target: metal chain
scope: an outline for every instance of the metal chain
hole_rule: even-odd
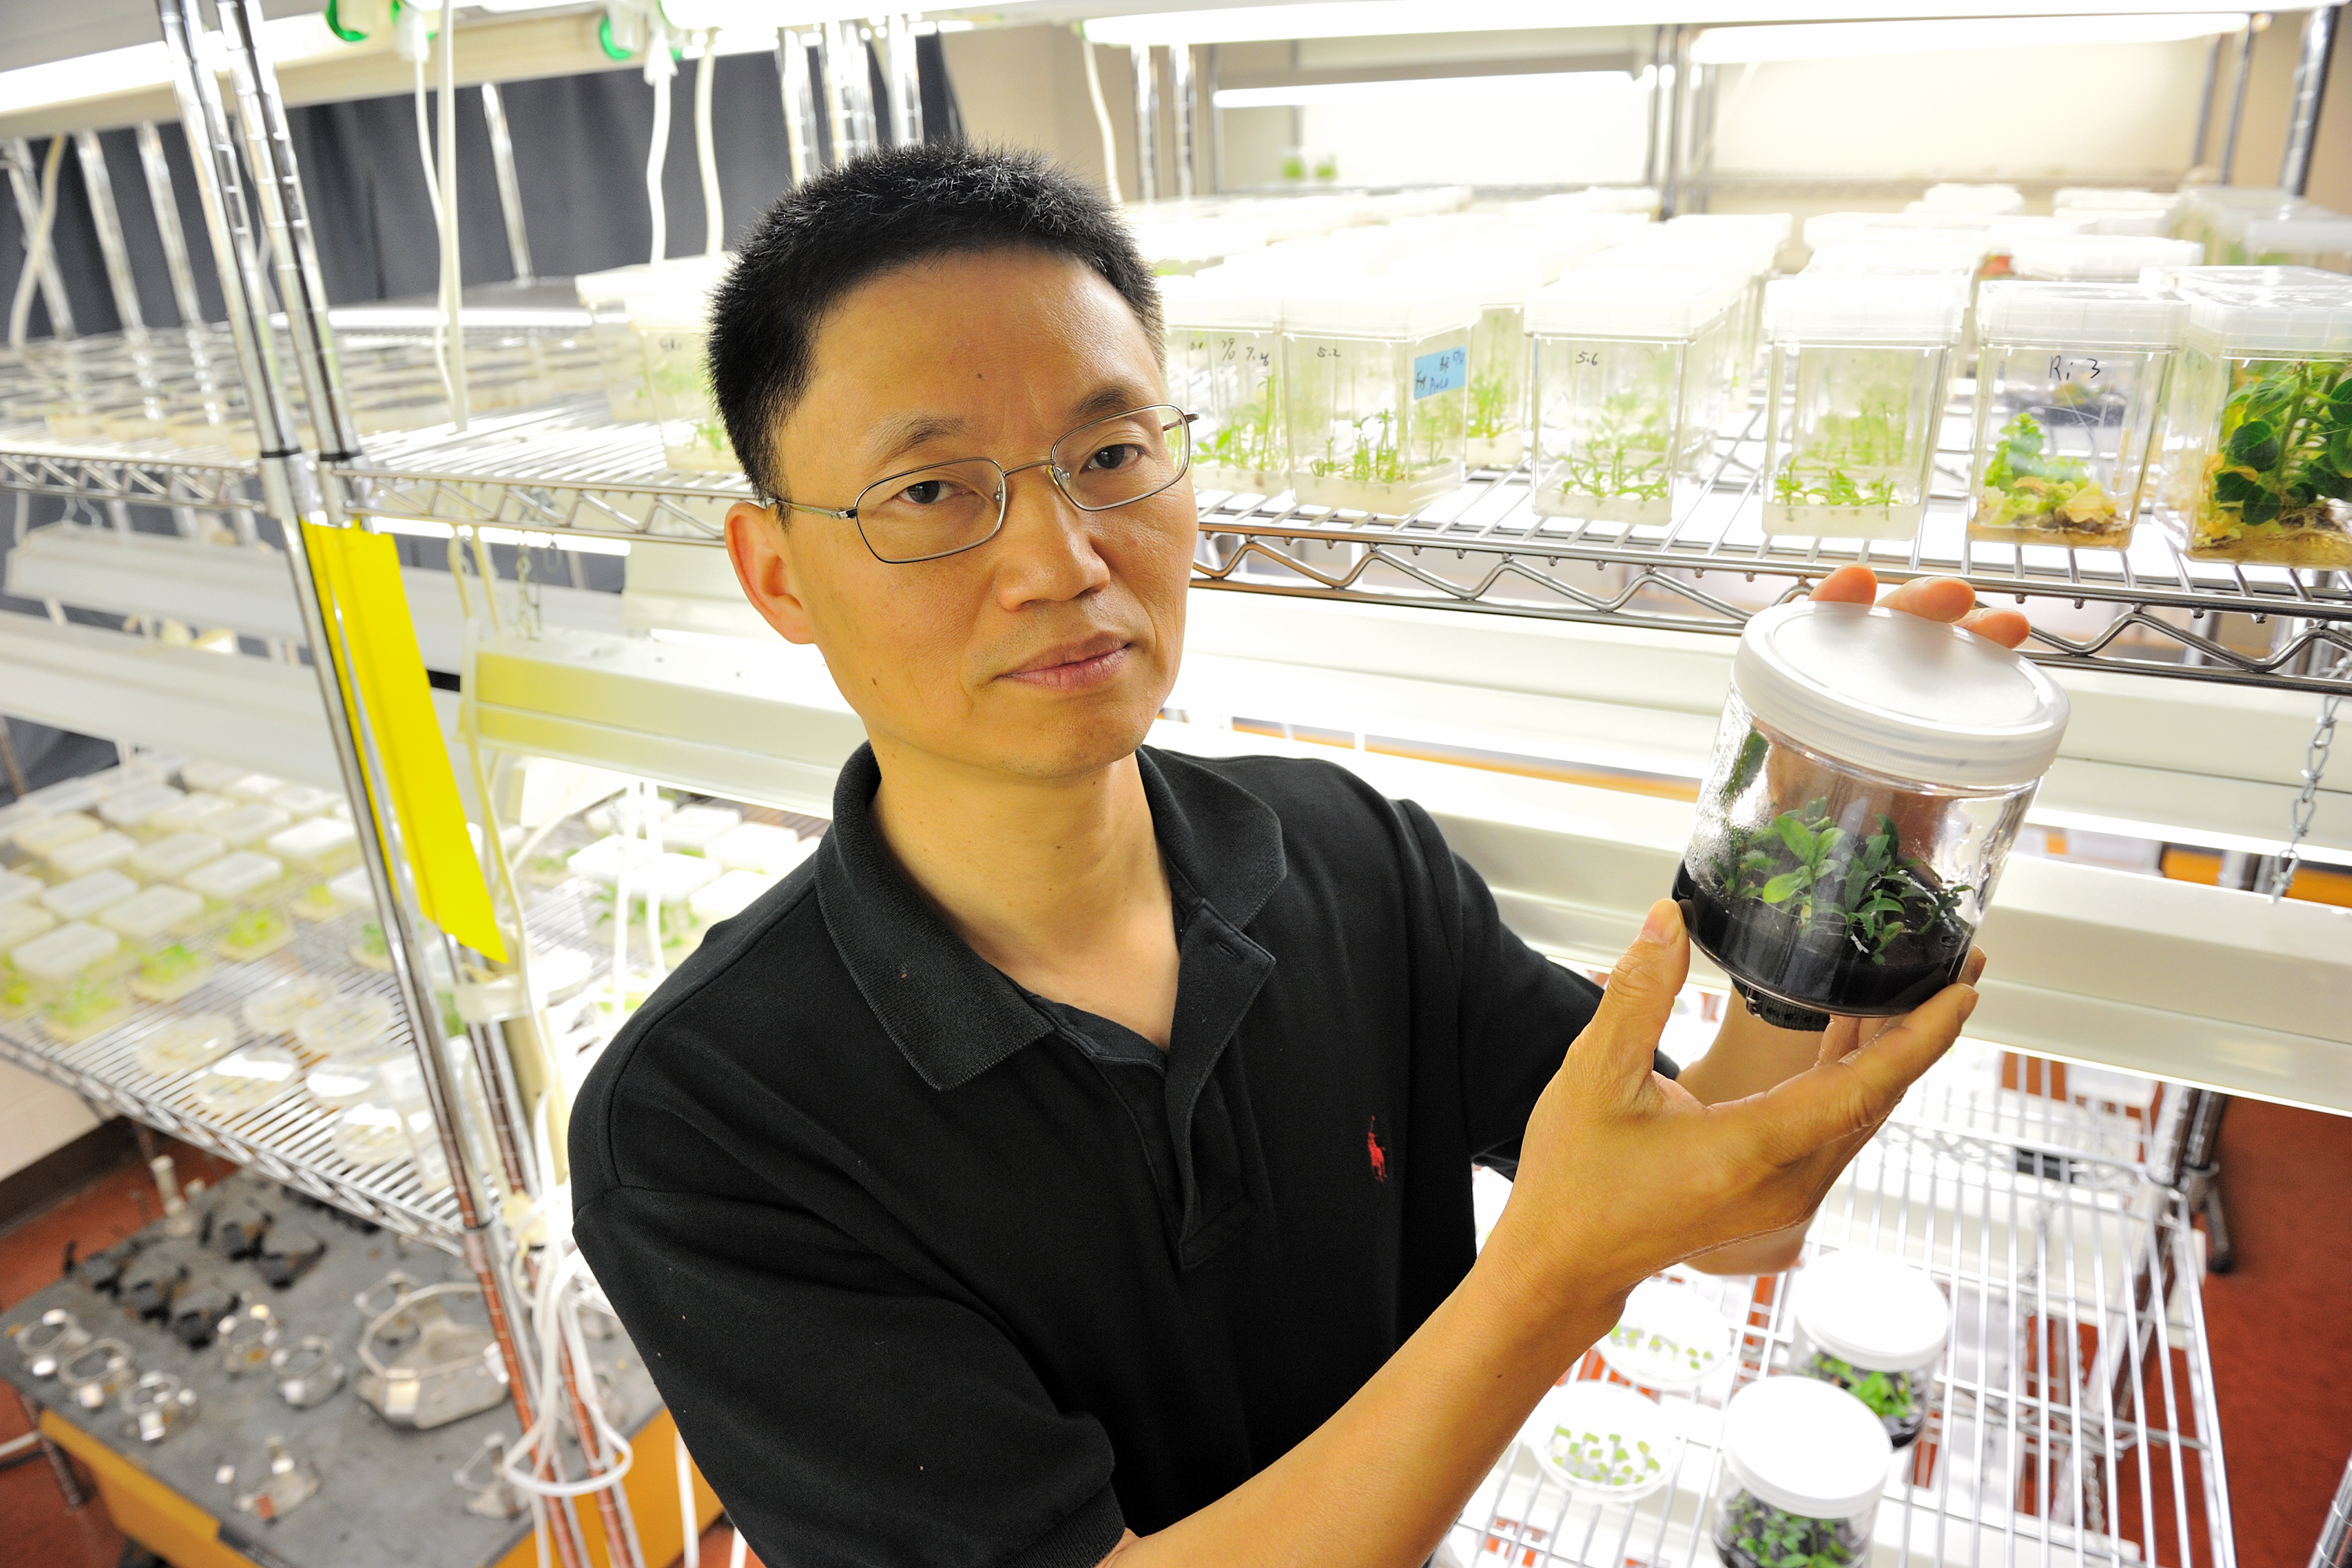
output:
[[[2315,812],[2317,795],[2330,752],[2343,695],[2332,694],[2322,700],[2318,720],[2308,745],[2300,791],[2291,808],[2290,833],[2272,879],[2271,900],[2274,905],[2284,896],[2297,870],[2301,844],[2309,832]],[[2352,653],[2338,659],[2330,672],[2330,679],[2340,679],[2352,675]]]

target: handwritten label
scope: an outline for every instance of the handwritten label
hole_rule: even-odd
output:
[[[1418,357],[1413,361],[1414,395],[1415,401],[1466,385],[1467,346],[1458,346]]]
[[[2049,379],[2054,382],[2074,381],[2085,383],[2096,380],[2101,373],[2101,363],[2095,357],[2075,358],[2053,354],[2050,362]]]

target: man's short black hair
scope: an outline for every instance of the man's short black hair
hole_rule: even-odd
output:
[[[911,145],[864,156],[792,190],[771,208],[748,239],[713,300],[708,355],[714,397],[743,468],[763,499],[783,494],[775,439],[779,425],[808,386],[815,333],[826,313],[846,294],[880,272],[941,255],[1024,247],[1073,258],[1092,268],[1128,301],[1160,354],[1161,315],[1154,276],[1120,215],[1100,193],[1037,153],[947,142]]]

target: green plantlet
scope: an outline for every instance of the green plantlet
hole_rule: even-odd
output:
[[[1854,414],[1825,416],[1814,428],[1803,452],[1789,458],[1771,479],[1773,500],[1784,506],[1890,509],[1897,500],[1897,487],[1892,478],[1856,479],[1856,472],[1903,468],[1909,455],[1906,426],[1902,410],[1889,400],[1864,403]]]
[[[1580,439],[1573,443],[1556,470],[1558,488],[1565,498],[1602,501],[1664,502],[1670,499],[1673,472],[1669,458],[1668,416],[1656,396],[1630,389],[1606,395]]]
[[[121,994],[111,982],[85,975],[76,981],[45,1009],[50,1023],[73,1032],[87,1029],[125,1005]]]
[[[2030,413],[2021,411],[2004,425],[1980,479],[1981,500],[1970,524],[1972,531],[2037,534],[2064,542],[2106,543],[2128,537],[2130,521],[2095,479],[2084,458],[2046,453],[2046,433]]]
[[[1801,811],[1782,812],[1763,831],[1734,835],[1715,868],[1725,896],[1734,903],[1751,902],[1783,911],[1807,936],[1849,946],[1874,963],[1885,964],[1890,946],[1900,937],[1926,935],[1934,927],[1954,923],[1969,885],[1942,886],[1922,862],[1902,856],[1894,819],[1882,815],[1868,836],[1850,833],[1828,818],[1825,801],[1816,800]]]
[[[1410,477],[1394,434],[1395,416],[1386,409],[1353,421],[1355,438],[1350,451],[1344,458],[1337,453],[1337,437],[1326,437],[1324,457],[1310,461],[1310,469],[1317,478],[1342,478],[1353,483],[1402,483]],[[1367,426],[1377,425],[1377,430],[1367,435]]]
[[[1846,1389],[1885,1421],[1904,1424],[1920,1413],[1920,1392],[1911,1377],[1904,1373],[1859,1369],[1826,1352],[1816,1352],[1804,1368],[1804,1374]]]
[[[1249,473],[1277,471],[1282,465],[1275,381],[1269,374],[1261,381],[1256,395],[1246,405],[1226,411],[1222,424],[1196,443],[1195,458],[1200,465]]]
[[[2352,500],[2352,363],[2301,361],[2238,367],[2221,416],[2218,448],[2207,458],[2191,528],[2190,551],[2252,559],[2290,559],[2306,564],[2352,564],[2352,530],[2345,508]]]
[[[1863,1554],[1863,1543],[1848,1521],[1814,1519],[1785,1512],[1743,1490],[1726,1504],[1714,1531],[1717,1551],[1733,1568],[1846,1568]]]
[[[278,937],[289,929],[282,916],[272,909],[244,910],[229,922],[223,939],[226,945],[233,948],[249,950],[260,947]]]
[[[1497,373],[1473,378],[1468,386],[1469,403],[1466,429],[1471,438],[1486,440],[1498,439],[1508,432],[1512,386],[1507,374]]]
[[[147,956],[141,963],[141,978],[149,984],[161,987],[170,985],[200,970],[205,963],[205,954],[184,943],[176,943]]]

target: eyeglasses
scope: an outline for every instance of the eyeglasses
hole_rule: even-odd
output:
[[[896,473],[866,486],[848,509],[834,510],[782,499],[775,506],[855,522],[869,552],[885,563],[911,563],[952,555],[984,544],[1000,531],[1006,515],[1011,475],[1042,467],[1070,502],[1083,511],[1097,512],[1140,501],[1171,488],[1190,470],[1190,426],[1198,416],[1169,405],[1153,405],[1090,422],[1059,437],[1044,459],[1007,468],[987,457],[964,459]]]

